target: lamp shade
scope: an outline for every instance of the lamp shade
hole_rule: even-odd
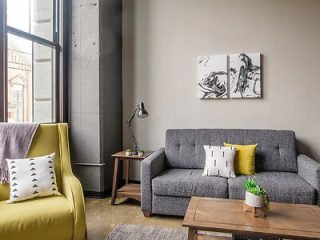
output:
[[[140,103],[139,103],[137,107],[138,107],[138,110],[137,115],[139,118],[143,118],[148,117],[148,113],[144,107],[144,103],[142,102]]]

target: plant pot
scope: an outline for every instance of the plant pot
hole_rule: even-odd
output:
[[[258,196],[246,191],[245,198],[245,203],[249,206],[256,207],[260,207],[258,208],[264,207],[264,205],[263,196]]]
[[[125,151],[125,155],[128,156],[132,156],[132,152],[130,151]]]
[[[142,157],[144,153],[142,152],[138,152],[138,156],[141,157]]]

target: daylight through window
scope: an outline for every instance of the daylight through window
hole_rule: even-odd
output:
[[[59,52],[58,35],[58,2],[54,0],[7,0],[7,97],[7,114],[9,122],[56,122],[57,98],[56,96],[57,86],[57,64]]]

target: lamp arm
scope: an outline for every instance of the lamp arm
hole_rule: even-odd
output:
[[[139,145],[139,144],[133,133],[131,126],[132,126],[132,122],[138,110],[138,107],[137,107],[130,118],[128,118],[130,119],[126,121],[126,123],[128,127],[131,137],[134,147],[134,149],[132,150],[136,151],[140,150]]]
[[[133,151],[134,150],[135,151],[139,151],[140,149],[139,144],[133,133],[131,126],[132,125],[128,125],[128,128],[131,135],[132,140],[134,147]]]
[[[138,108],[136,108],[132,115],[129,119],[129,120],[126,121],[126,124],[130,127],[132,124],[132,122],[135,116],[137,111],[138,111]]]

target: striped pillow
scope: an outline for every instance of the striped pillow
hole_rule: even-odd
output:
[[[234,167],[234,160],[236,152],[236,148],[234,147],[212,146],[208,145],[204,145],[205,155],[206,153],[205,166],[204,171],[202,175],[203,176],[216,176],[230,178],[234,178],[236,177]]]

